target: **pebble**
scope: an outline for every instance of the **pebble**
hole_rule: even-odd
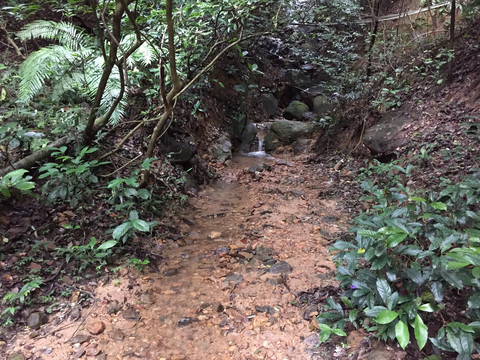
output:
[[[105,324],[101,321],[95,321],[97,322],[89,323],[86,328],[89,333],[93,335],[97,335],[101,333],[105,330]]]
[[[222,236],[221,232],[215,231],[211,231],[208,236],[208,239],[211,240],[217,239],[221,237]]]
[[[113,300],[115,301],[110,302],[107,308],[107,312],[109,315],[116,314],[121,308],[121,306],[117,300]]]
[[[130,307],[125,310],[124,310],[122,314],[124,319],[128,320],[137,321],[140,319],[140,315],[139,312],[132,307]]]
[[[25,357],[22,352],[18,351],[19,352],[12,353],[8,358],[8,360],[25,360]]]
[[[80,335],[72,336],[74,337],[70,338],[70,342],[73,344],[79,343],[80,344],[84,343],[90,340],[91,337],[88,335],[82,334],[78,334]]]
[[[74,356],[77,358],[81,358],[86,352],[85,348],[81,347],[75,352]]]
[[[27,326],[32,329],[36,329],[45,324],[48,320],[46,315],[39,312],[34,312],[28,317],[27,322]]]
[[[108,333],[108,336],[112,339],[118,341],[123,341],[123,340],[125,336],[123,332],[119,329],[116,328],[114,329]]]
[[[281,261],[277,263],[271,266],[271,267],[269,270],[270,273],[276,274],[280,273],[283,274],[287,274],[291,272],[292,272],[292,268],[288,263],[284,261]]]

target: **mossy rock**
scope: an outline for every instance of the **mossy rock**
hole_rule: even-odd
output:
[[[309,112],[309,106],[304,103],[300,101],[296,100],[293,100],[284,111],[283,115],[286,119],[290,120],[294,119],[301,120],[303,117],[304,113]]]

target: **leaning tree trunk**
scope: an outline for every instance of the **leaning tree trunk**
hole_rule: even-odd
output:
[[[450,42],[449,46],[451,51],[454,52],[455,30],[456,6],[456,0],[452,0],[451,4],[450,23]],[[453,79],[453,67],[454,57],[452,57],[449,63],[448,68],[448,82],[451,83]]]

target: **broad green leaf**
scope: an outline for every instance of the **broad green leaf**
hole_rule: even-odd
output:
[[[106,250],[111,248],[117,245],[118,242],[115,240],[110,240],[103,243],[99,246],[98,246],[97,250]]]
[[[346,336],[345,330],[344,332],[342,329],[335,328],[333,330],[332,328],[332,332],[336,335],[341,336]]]
[[[402,349],[405,349],[409,342],[409,332],[408,327],[404,322],[400,320],[396,325],[395,328],[395,335],[398,342]]]
[[[476,279],[480,278],[480,266],[478,266],[472,269],[472,274]]]
[[[119,239],[126,234],[128,230],[132,228],[132,224],[129,222],[125,222],[115,228],[112,235],[113,239],[117,240]]]
[[[469,297],[468,302],[468,308],[471,309],[476,309],[480,308],[480,293],[476,292]]]
[[[392,292],[390,287],[388,283],[385,279],[377,279],[376,284],[377,290],[379,294],[385,305],[387,305],[387,300],[389,296],[390,296]]]
[[[132,219],[131,222],[134,228],[140,231],[145,232],[149,231],[150,229],[148,223],[143,220],[139,219]]]
[[[447,333],[447,338],[450,345],[455,351],[461,355],[471,355],[473,348],[473,338],[472,334],[464,332],[465,331],[459,330],[455,331],[447,327],[446,331]]]
[[[431,305],[432,304],[427,303],[427,304],[420,305],[418,308],[419,310],[427,312],[433,312],[435,311]]]
[[[447,209],[447,205],[445,203],[441,202],[434,202],[430,204],[435,210],[445,210]]]
[[[443,300],[443,285],[440,281],[436,281],[431,284],[431,287],[432,293],[436,302],[441,303]]]
[[[397,246],[400,243],[405,239],[408,235],[404,233],[400,233],[398,234],[394,234],[389,236],[386,240],[387,246],[390,248]]]
[[[398,317],[398,313],[393,311],[388,310],[384,310],[380,312],[376,318],[375,321],[380,324],[388,324]]]
[[[414,325],[414,332],[416,340],[420,350],[424,347],[428,339],[428,329],[426,325],[424,323],[421,317],[417,314],[415,318]]]
[[[474,331],[473,326],[470,324],[466,324],[458,322],[451,322],[447,324],[448,327],[452,329],[460,329],[466,332],[473,333]]]

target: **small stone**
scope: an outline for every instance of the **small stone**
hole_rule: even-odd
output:
[[[93,335],[97,335],[101,333],[105,330],[105,324],[101,321],[95,321],[97,322],[89,323],[86,328],[89,333]]]
[[[108,333],[108,336],[112,339],[118,341],[123,341],[125,335],[124,334],[120,329],[114,328],[116,329],[114,329]]]
[[[292,270],[292,268],[288,263],[284,261],[281,261],[271,266],[270,270],[269,268],[269,273],[277,274],[279,273],[283,274],[287,274],[291,272]]]
[[[256,311],[259,312],[264,313],[268,313],[269,315],[273,315],[275,314],[275,310],[270,306],[266,305],[267,306],[260,306],[256,305],[255,308]]]
[[[38,337],[40,334],[36,331],[32,331],[31,333],[30,331],[29,338],[31,338],[32,339]]]
[[[42,268],[42,266],[40,264],[32,262],[30,265],[30,270],[36,271],[40,271]]]
[[[6,342],[2,340],[0,340],[0,348],[1,348],[6,345]]]
[[[95,359],[98,360],[105,360],[107,359],[105,354],[103,353],[99,354],[98,354]]]
[[[318,334],[317,333],[313,333],[315,334],[312,334],[306,338],[305,337],[304,342],[307,346],[312,347],[316,347],[320,346],[320,343],[318,338]]]
[[[79,306],[74,306],[71,311],[70,316],[70,320],[75,321],[79,319],[81,315],[81,311]]]
[[[72,279],[69,276],[65,275],[62,278],[62,283],[66,284],[67,285],[72,285],[74,283]]]
[[[122,308],[117,300],[115,300],[110,303],[109,304],[107,308],[107,313],[111,315],[114,314],[115,314]]]
[[[91,357],[96,356],[99,354],[100,354],[101,350],[96,347],[96,345],[94,346],[88,346],[86,350],[86,355]]]
[[[247,260],[249,260],[253,258],[253,254],[250,253],[245,251],[240,251],[239,253],[238,251],[238,256]]]
[[[78,334],[80,335],[72,336],[74,337],[70,338],[70,342],[73,344],[79,343],[80,344],[84,343],[90,340],[91,337],[88,335],[82,334]]]
[[[172,276],[178,274],[179,270],[178,268],[173,268],[169,269],[166,269],[163,273],[164,276]]]
[[[367,357],[367,360],[386,360],[391,359],[393,354],[389,351],[385,349],[373,349],[369,354]]]
[[[36,329],[45,324],[48,320],[46,315],[42,313],[38,312],[31,313],[27,320],[27,326],[32,329]]]
[[[25,357],[22,352],[18,351],[16,352],[11,354],[8,358],[8,360],[25,360]]]
[[[139,312],[132,307],[130,307],[123,311],[123,315],[124,319],[128,320],[137,321],[140,319],[140,315]]]
[[[74,356],[77,358],[81,358],[86,352],[85,348],[81,347],[75,352]]]
[[[185,327],[191,324],[196,321],[198,321],[198,319],[187,317],[182,317],[178,322],[178,327],[181,328]]]
[[[327,223],[331,223],[336,222],[340,219],[336,216],[331,215],[327,215],[322,218],[322,222]]]
[[[209,235],[208,234],[208,239],[211,240],[217,239],[221,237],[222,236],[221,232],[215,231],[211,231]]]

